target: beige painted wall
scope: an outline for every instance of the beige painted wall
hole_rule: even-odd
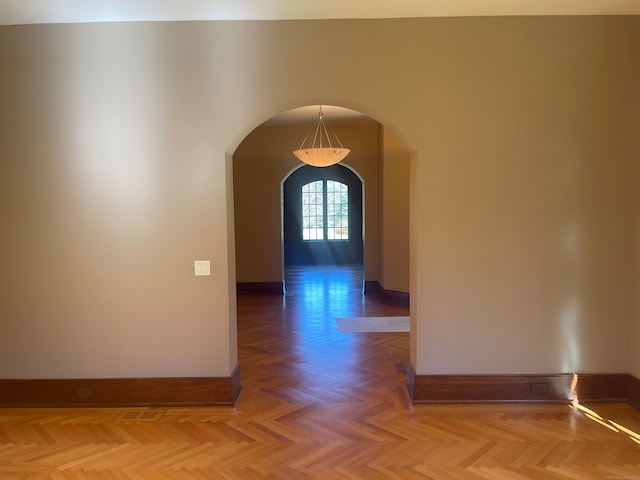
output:
[[[295,169],[302,165],[291,153],[297,149],[310,128],[309,123],[296,126],[267,125],[258,127],[245,138],[234,153],[234,168],[236,213],[237,281],[242,282],[282,282],[281,205],[281,182]],[[327,117],[343,144],[353,150],[342,163],[356,171],[364,181],[365,237],[364,249],[365,279],[378,279],[378,225],[379,221],[378,166],[379,149],[378,134],[378,123],[370,119],[361,120],[354,124],[333,121]]]
[[[380,282],[382,289],[401,292],[409,292],[409,266],[410,262],[409,247],[409,176],[410,154],[407,148],[393,132],[388,129],[383,129],[382,134],[383,153],[382,172],[381,178],[382,182],[381,208],[382,212],[381,231],[382,242],[380,263],[383,267]]]
[[[434,82],[444,87],[431,92],[429,110],[439,112],[423,124],[426,135],[420,153],[426,169],[421,177],[422,210],[418,215],[418,244],[425,249],[416,267],[420,275],[418,305],[418,371],[458,373],[584,371],[589,372],[628,371],[630,357],[624,332],[629,332],[633,277],[629,261],[634,252],[633,157],[634,117],[628,101],[633,80],[630,65],[639,60],[626,55],[630,31],[608,29],[603,19],[539,19],[497,23],[493,34],[471,27],[460,36],[433,70]],[[472,38],[482,39],[482,54],[473,43]],[[513,29],[519,23],[525,29],[517,35]],[[537,31],[538,43],[528,37]]]
[[[636,197],[636,213],[635,217],[636,235],[636,283],[635,287],[636,291],[636,331],[628,337],[629,347],[633,356],[632,361],[631,372],[636,378],[640,378],[640,350],[638,347],[638,342],[640,338],[640,135],[635,134],[635,152],[634,156],[636,160],[636,181],[635,185]],[[636,113],[632,125],[635,125],[636,133],[640,124],[640,88],[635,88],[635,98],[631,97],[631,103],[636,105],[634,109]],[[635,84],[640,86],[640,62],[636,62],[631,66],[635,66]],[[640,56],[640,43],[635,41],[635,57]]]
[[[217,111],[202,107],[203,93],[216,88],[209,62],[191,48],[193,42],[171,26],[121,24],[0,28],[0,57],[4,59],[0,79],[0,152],[0,216],[3,230],[1,258],[2,272],[0,340],[0,378],[227,376],[236,364],[234,326],[229,271],[225,141],[216,134]],[[211,259],[213,275],[195,278],[193,260]]]
[[[229,181],[230,157],[245,136],[266,119],[289,108],[313,103],[338,104],[365,112],[395,132],[412,153],[411,271],[412,317],[412,361],[418,373],[636,372],[640,366],[627,338],[638,331],[636,254],[637,130],[637,46],[640,42],[640,18],[634,17],[491,18],[327,21],[118,24],[0,27],[0,152],[1,276],[0,377],[206,376],[229,375],[235,363],[232,189]],[[194,259],[211,259],[211,277],[193,277]],[[291,68],[314,49],[318,68]]]
[[[636,263],[637,267],[636,272],[636,326],[635,335],[633,332],[628,339],[630,348],[633,355],[633,362],[631,368],[631,373],[638,378],[640,378],[640,350],[638,347],[638,339],[640,339],[640,214],[636,216]],[[636,165],[637,170],[636,191],[636,199],[637,211],[640,212],[640,137],[637,137],[636,147],[638,152],[636,155],[637,160]],[[640,124],[640,89],[637,98],[638,110],[638,124]],[[640,83],[640,67],[638,70],[638,83]],[[640,54],[640,48],[638,48],[638,54]]]

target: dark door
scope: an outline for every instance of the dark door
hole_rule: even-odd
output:
[[[296,170],[284,183],[283,189],[284,213],[284,251],[285,265],[363,265],[362,210],[362,182],[357,175],[348,168],[338,164],[328,167],[314,167],[306,165]]]

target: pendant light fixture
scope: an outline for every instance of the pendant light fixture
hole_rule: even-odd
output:
[[[305,137],[299,149],[292,152],[298,159],[307,164],[317,167],[326,167],[337,163],[344,159],[351,150],[344,147],[331,127],[327,128],[328,125],[324,119],[324,114],[320,105],[318,122],[315,126],[311,128]],[[309,146],[307,143],[312,131],[314,131],[313,138]],[[332,144],[331,137],[329,133],[331,133],[337,145]]]

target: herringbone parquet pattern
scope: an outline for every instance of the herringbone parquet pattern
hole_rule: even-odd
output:
[[[611,430],[587,417],[584,411],[561,405],[412,406],[406,393],[404,367],[408,354],[408,333],[338,334],[333,318],[339,316],[407,314],[401,309],[385,306],[358,294],[357,289],[326,271],[321,275],[299,272],[286,297],[240,297],[239,302],[239,329],[243,390],[236,407],[120,409],[0,409],[0,479],[298,479],[466,479],[479,480],[640,478],[640,446],[628,432]],[[640,413],[625,405],[591,405],[606,423],[610,419],[632,431],[640,432]],[[311,275],[306,284],[300,276]]]

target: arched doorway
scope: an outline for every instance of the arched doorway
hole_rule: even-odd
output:
[[[349,188],[351,192],[366,185],[366,195],[349,193],[351,198],[362,202],[362,220],[349,221],[349,227],[357,226],[361,231],[349,233],[349,239],[357,239],[358,244],[347,252],[334,249],[340,242],[320,246],[314,241],[301,242],[307,253],[289,255],[289,242],[296,235],[301,239],[302,231],[301,219],[284,222],[283,181],[291,176],[292,180],[306,171],[331,172],[332,169],[308,167],[295,158],[292,152],[309,130],[309,122],[301,121],[296,109],[279,115],[255,128],[238,146],[232,158],[235,227],[236,279],[238,293],[283,295],[286,273],[285,264],[360,263],[365,291],[399,294],[408,301],[409,283],[409,153],[403,142],[386,127],[372,118],[357,112],[338,118],[332,116],[332,124],[351,151],[347,159],[335,168],[361,181]],[[301,212],[301,188],[310,180],[299,180],[297,184],[293,210]],[[345,179],[320,178],[326,188],[326,179],[348,184]],[[284,242],[285,230],[287,237],[287,259],[285,255]]]
[[[389,287],[384,281],[385,264],[403,265],[397,259],[408,254],[408,230],[400,236],[396,223],[407,219],[397,211],[408,212],[408,171],[409,153],[400,141],[391,141],[387,128],[371,117],[361,114],[357,116],[332,122],[344,142],[352,151],[345,162],[334,167],[314,168],[300,163],[291,152],[308,131],[308,123],[286,113],[262,124],[248,134],[235,151],[232,160],[235,226],[235,241],[237,290],[243,300],[238,307],[241,313],[255,305],[261,305],[260,311],[268,312],[269,323],[259,335],[260,342],[270,341],[269,333],[274,331],[273,318],[281,318],[280,326],[287,330],[306,328],[315,345],[323,344],[330,348],[336,348],[350,338],[338,335],[334,318],[392,314],[397,307],[377,303],[377,291]],[[304,242],[303,201],[303,187],[320,181],[323,193],[329,191],[328,181],[346,186],[351,201],[358,200],[355,219],[353,206],[349,212],[348,239],[357,241],[342,252],[336,252],[337,241],[320,244],[316,235]],[[382,235],[392,221],[394,242],[383,242]],[[329,221],[323,220],[322,239],[329,240]],[[302,251],[291,253],[289,246],[294,241],[303,244]],[[345,266],[358,263],[360,268],[326,268],[326,264]],[[367,285],[381,286],[370,291],[374,295],[364,295]],[[328,210],[327,199],[322,199],[322,211]],[[407,203],[397,202],[399,197],[407,197]],[[297,329],[295,335],[308,336]],[[408,278],[408,268],[404,268],[404,276]],[[253,296],[244,301],[244,293]],[[303,363],[310,364],[308,357]]]
[[[319,168],[306,165],[297,169],[289,175],[283,183],[283,246],[285,267],[305,265],[350,265],[363,266],[363,181],[355,172],[343,165],[337,164],[329,167]]]

